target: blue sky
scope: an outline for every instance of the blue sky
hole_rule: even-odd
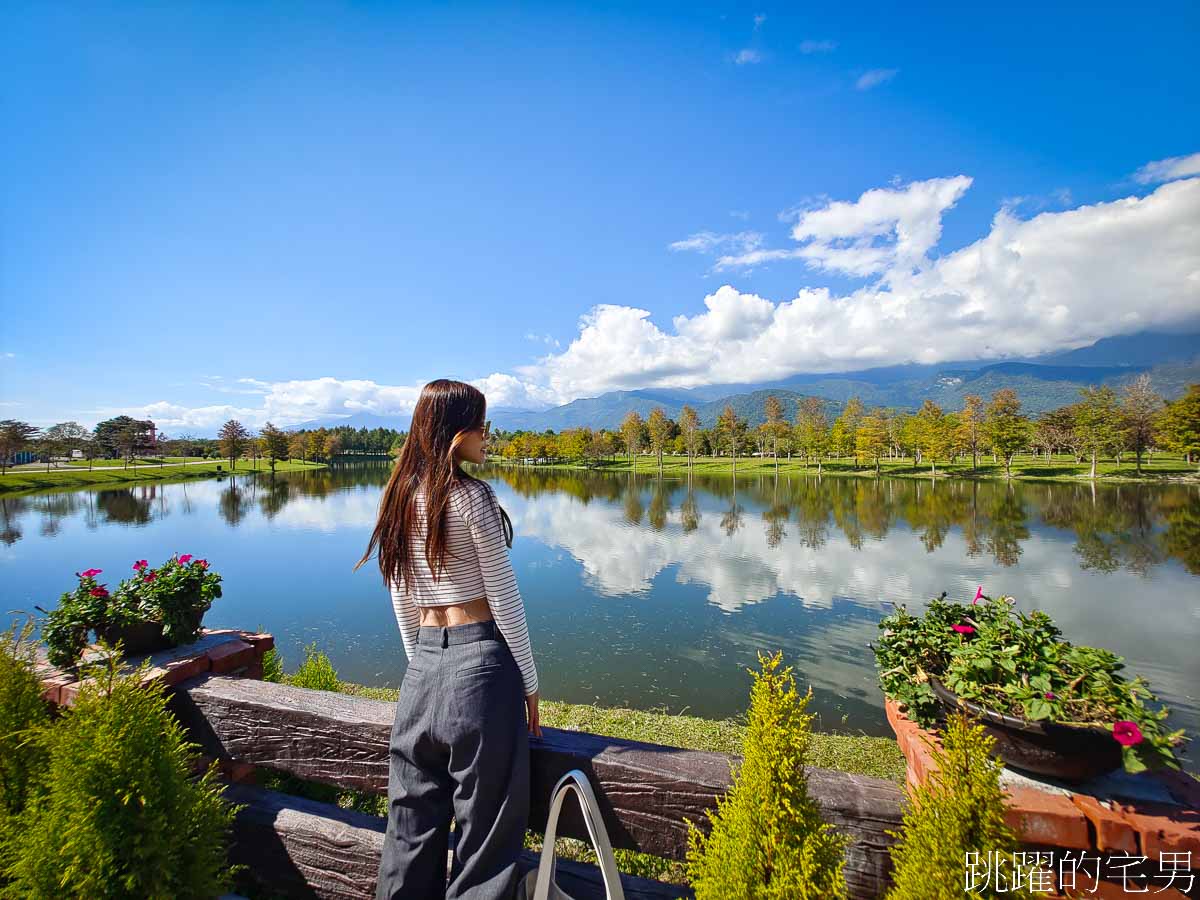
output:
[[[1200,314],[1200,85],[1194,73],[1200,9],[1195,3],[1108,6],[830,5],[430,6],[388,3],[15,3],[0,12],[4,72],[0,111],[0,303],[0,417],[90,423],[119,411],[153,416],[167,432],[205,433],[229,416],[288,424],[335,412],[405,413],[423,382],[443,375],[477,381],[495,405],[543,406],[626,386],[692,386],[898,362],[1014,355],[1078,346],[1110,334],[1193,325]]]

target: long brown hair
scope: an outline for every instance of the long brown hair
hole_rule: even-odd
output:
[[[446,546],[446,516],[451,490],[456,482],[466,481],[492,495],[492,490],[487,483],[463,471],[454,454],[469,432],[483,428],[486,422],[486,399],[481,391],[467,383],[439,378],[425,385],[415,406],[409,432],[382,496],[378,518],[367,549],[353,569],[361,567],[378,547],[379,569],[388,583],[411,582],[415,572],[410,541],[416,522],[415,491],[422,488],[425,496],[425,558],[436,582],[445,566]],[[500,509],[507,546],[512,546],[512,524],[506,513]]]

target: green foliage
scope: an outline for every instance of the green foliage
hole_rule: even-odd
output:
[[[273,647],[263,655],[263,673],[262,680],[270,682],[279,683],[285,681],[285,675],[283,667],[282,658],[278,651]]]
[[[142,685],[149,663],[122,677],[117,654],[112,648],[81,688],[75,703],[58,722],[38,729],[36,737],[47,760],[20,816],[3,860],[3,876],[9,882],[0,892],[4,897],[102,900],[106,898],[212,898],[230,889],[233,870],[226,866],[226,834],[238,809],[222,799],[215,763],[194,782],[190,776],[195,746],[186,741],[182,727],[168,710],[162,682]]]
[[[1200,384],[1191,384],[1184,396],[1170,403],[1161,415],[1158,430],[1160,438],[1167,447],[1173,451],[1191,456],[1194,462],[1200,454]]]
[[[318,690],[339,691],[340,683],[336,671],[326,654],[318,650],[315,642],[305,647],[305,660],[293,675],[284,676],[284,682],[294,686]]]
[[[800,698],[790,666],[780,670],[782,652],[771,657],[759,654],[760,670],[754,674],[742,764],[734,773],[729,794],[719,799],[716,813],[706,812],[713,828],[707,836],[689,820],[687,872],[698,900],[766,900],[770,898],[835,898],[844,896],[843,855],[847,840],[821,819],[817,805],[808,794],[805,764],[813,716],[805,711],[812,693]]]
[[[1061,632],[1045,612],[1026,613],[1015,610],[1012,598],[985,598],[975,605],[947,601],[943,598],[932,600],[923,618],[911,615],[903,606],[880,622],[881,636],[874,647],[881,685],[886,695],[905,706],[908,715],[924,727],[933,727],[941,711],[928,680],[935,676],[960,697],[999,712],[1032,720],[1112,728],[1116,722],[1134,721],[1143,735],[1139,743],[1123,747],[1124,766],[1130,773],[1158,767],[1180,768],[1172,748],[1183,741],[1183,731],[1166,731],[1167,707],[1151,708],[1145,704],[1157,702],[1143,678],[1124,679],[1122,659],[1108,650],[1075,645],[1061,639]]]
[[[1005,803],[999,781],[1001,764],[990,755],[994,741],[978,726],[972,726],[963,715],[953,715],[949,720],[943,736],[944,746],[933,751],[934,768],[925,784],[911,791],[898,843],[889,850],[894,864],[892,889],[887,900],[957,900],[968,894],[965,890],[967,853],[974,853],[981,862],[994,853],[1007,863],[1018,848],[1016,837],[1004,822]],[[968,896],[991,897],[1000,895],[990,888],[972,891]],[[1027,892],[1004,890],[1003,897],[1029,897]]]
[[[47,763],[45,750],[36,739],[37,729],[46,725],[50,718],[47,706],[41,697],[41,684],[34,670],[34,644],[29,638],[34,626],[31,620],[18,630],[16,622],[0,635],[0,860],[10,858],[10,842],[17,832],[17,823],[38,774],[45,771]],[[0,897],[5,894],[6,879],[0,870]]]

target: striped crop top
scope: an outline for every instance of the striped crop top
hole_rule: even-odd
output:
[[[494,619],[520,670],[526,696],[538,692],[538,678],[529,639],[524,607],[507,550],[499,506],[492,487],[485,482],[458,480],[452,485],[446,516],[446,559],[439,580],[435,581],[425,556],[424,497],[421,489],[414,495],[417,527],[410,537],[415,575],[411,585],[387,583],[407,656],[411,659],[415,652],[420,619],[419,608],[464,602],[485,596]]]

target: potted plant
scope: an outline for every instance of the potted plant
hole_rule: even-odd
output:
[[[80,581],[75,590],[63,594],[56,609],[46,613],[44,635],[50,662],[61,667],[73,666],[86,646],[89,630],[111,643],[122,641],[127,654],[144,653],[192,642],[199,636],[203,615],[221,595],[221,576],[210,569],[207,561],[186,554],[173,556],[157,568],[151,568],[145,559],[133,563],[134,575],[122,581],[113,593],[94,579],[103,570],[91,569],[76,574]]]
[[[881,635],[874,648],[882,690],[922,727],[934,728],[948,709],[967,710],[996,739],[997,754],[1012,767],[1075,782],[1122,766],[1131,773],[1161,767],[1180,768],[1173,749],[1183,742],[1183,732],[1166,730],[1167,708],[1149,706],[1158,702],[1141,677],[1123,678],[1121,658],[1107,650],[1070,644],[1044,611],[1020,612],[1011,597],[988,598],[980,590],[971,604],[946,601],[945,594],[931,602],[923,616],[913,616],[902,606],[880,622]]]

